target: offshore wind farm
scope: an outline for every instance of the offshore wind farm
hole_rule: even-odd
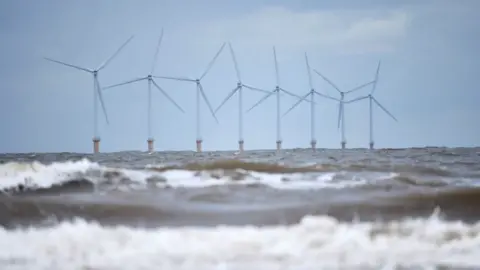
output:
[[[247,85],[242,82],[240,70],[232,44],[228,42],[228,47],[237,80],[236,86],[223,100],[215,110],[212,105],[201,82],[209,73],[226,46],[227,42],[223,43],[199,77],[155,75],[155,69],[164,34],[163,27],[154,54],[150,71],[147,75],[128,79],[102,88],[98,79],[98,72],[117,56],[120,52],[134,37],[133,35],[106,61],[95,70],[86,69],[46,57],[44,58],[49,61],[92,73],[94,77],[94,94],[93,153],[100,153],[100,137],[98,129],[98,106],[96,102],[100,101],[107,124],[109,124],[106,107],[102,92],[107,91],[113,92],[113,88],[136,83],[143,81],[147,81],[148,92],[147,105],[147,152],[154,153],[154,135],[152,131],[153,116],[152,111],[152,87],[159,91],[165,98],[181,112],[186,113],[180,104],[170,96],[154,79],[169,80],[196,84],[196,107],[195,111],[196,123],[196,152],[202,152],[203,146],[201,101],[205,102],[211,115],[218,125],[217,112],[238,92],[238,150],[240,154],[244,151],[243,118],[244,113],[249,113],[272,96],[276,96],[276,151],[282,151],[282,139],[281,124],[282,120],[281,97],[284,93],[296,102],[282,115],[284,116],[302,103],[310,103],[310,125],[311,134],[310,147],[314,152],[317,148],[317,140],[315,136],[315,126],[316,122],[315,111],[316,103],[314,97],[316,95],[322,98],[338,102],[338,127],[341,132],[341,150],[346,148],[345,104],[350,104],[368,98],[397,121],[395,117],[372,96],[378,79],[379,64],[374,80],[360,85],[351,89],[343,91],[329,79],[317,70],[311,68],[306,51],[305,55],[305,61],[310,89],[306,95],[301,96],[289,90],[284,89],[280,84],[281,79],[276,47],[272,46],[273,56],[273,68],[275,76],[274,90],[266,90],[255,86]],[[324,80],[340,94],[339,99],[315,90],[312,81],[312,71]],[[256,92],[264,93],[264,96],[244,112],[243,107],[243,88]],[[345,95],[361,90],[370,85],[374,85],[372,92],[369,96],[362,96],[349,100],[345,100]],[[373,149],[373,116],[370,116],[370,149]],[[372,111],[372,105],[370,104],[369,110]]]

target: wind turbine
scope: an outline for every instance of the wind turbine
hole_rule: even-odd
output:
[[[239,130],[239,138],[238,142],[239,146],[239,151],[241,154],[244,150],[243,127],[243,87],[247,88],[247,89],[268,94],[271,92],[264,90],[247,85],[243,84],[241,78],[240,72],[233,48],[232,47],[231,43],[228,43],[232,60],[233,60],[234,65],[238,81],[236,87],[231,91],[217,108],[215,111],[215,113],[231,98],[238,92],[238,100],[239,106],[238,104]]]
[[[172,80],[188,82],[192,82],[196,84],[196,132],[197,136],[196,143],[196,148],[197,152],[202,152],[202,144],[203,140],[201,134],[201,127],[200,104],[200,99],[203,98],[216,122],[218,123],[218,119],[216,118],[215,113],[206,95],[202,85],[201,80],[206,76],[213,66],[216,60],[225,47],[226,43],[223,43],[219,50],[210,62],[205,70],[201,76],[196,79],[181,77],[157,76],[152,76],[158,78]]]
[[[308,76],[309,81],[310,91],[302,97],[302,99],[298,101],[288,110],[282,115],[284,116],[286,115],[299,105],[302,101],[307,99],[309,95],[310,96],[311,114],[311,142],[310,142],[312,150],[315,151],[316,149],[315,126],[315,95],[317,95],[324,98],[333,100],[337,101],[341,101],[340,100],[323,94],[316,91],[313,86],[311,74],[311,70],[308,59],[307,53],[305,53],[305,58]]]
[[[98,73],[108,65],[120,52],[133,38],[133,35],[123,43],[112,56],[105,61],[101,64],[95,69],[91,69],[78,66],[70,64],[49,58],[45,57],[44,59],[49,61],[79,70],[87,72],[93,75],[93,79],[94,87],[93,85],[94,99],[94,111],[93,115],[94,121],[94,135],[92,140],[93,142],[93,152],[98,154],[100,143],[100,138],[98,130],[98,101],[100,101],[102,108],[107,124],[109,124],[108,116],[106,110],[102,94],[100,90],[101,89],[100,84],[98,78]]]
[[[378,64],[375,77],[375,81],[374,81],[371,93],[369,95],[361,97],[351,100],[345,103],[349,103],[358,101],[363,100],[368,98],[369,100],[369,136],[370,138],[369,147],[372,151],[374,148],[373,127],[373,103],[374,103],[383,110],[386,114],[390,116],[393,120],[398,121],[393,115],[393,114],[388,111],[373,95],[376,89],[376,87],[378,80],[379,72],[381,63],[379,60]]]
[[[345,95],[354,92],[374,83],[376,81],[373,81],[363,84],[352,89],[347,91],[343,91],[338,87],[330,80],[323,75],[315,69],[314,68],[314,72],[318,75],[334,88],[340,93],[339,107],[338,122],[338,128],[342,127],[341,128],[341,149],[345,149],[346,145],[345,128],[345,119],[344,104],[346,103],[344,100]],[[352,100],[347,103],[352,103],[359,100]]]
[[[155,65],[157,60],[160,47],[162,42],[164,32],[162,28],[161,34],[158,41],[152,65],[149,74],[143,77],[130,80],[103,88],[104,90],[120,86],[134,83],[147,80],[148,84],[148,108],[147,112],[148,118],[148,127],[147,131],[148,135],[147,142],[147,149],[150,154],[154,151],[154,138],[152,134],[152,85],[159,91],[176,107],[182,112],[184,113],[184,111],[167,93],[153,78],[155,76],[151,75],[154,73],[156,65]]]
[[[282,147],[281,130],[281,123],[280,110],[281,112],[280,103],[280,92],[283,92],[289,95],[297,98],[301,100],[305,101],[305,99],[284,89],[280,87],[280,83],[278,63],[276,54],[276,50],[274,46],[273,49],[273,53],[275,66],[276,84],[276,85],[275,89],[269,92],[248,110],[246,111],[248,112],[250,111],[274,94],[276,94],[277,108],[277,118],[276,116],[277,124],[277,136],[276,147],[277,151],[280,151]]]

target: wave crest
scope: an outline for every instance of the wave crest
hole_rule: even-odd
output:
[[[50,189],[54,192],[59,191],[88,190],[93,188],[110,189],[126,189],[152,187],[162,188],[177,187],[184,187],[197,188],[228,184],[255,186],[262,185],[280,189],[311,189],[357,187],[367,185],[374,188],[379,188],[403,186],[430,187],[439,187],[451,184],[450,180],[438,175],[447,175],[444,169],[430,169],[416,166],[410,167],[411,171],[407,171],[408,166],[398,167],[392,170],[378,166],[355,164],[345,165],[339,164],[314,164],[302,166],[290,166],[282,164],[251,162],[233,159],[204,162],[196,162],[180,165],[148,166],[142,169],[111,168],[84,159],[74,162],[70,161],[54,163],[45,165],[38,162],[28,163],[19,163],[13,162],[0,165],[0,189],[8,193],[14,193]],[[461,179],[453,184],[468,184],[470,179]]]
[[[97,223],[78,220],[71,222],[63,222],[52,227],[9,230],[0,229],[0,248],[3,252],[2,263],[6,266],[12,266],[7,262],[15,260],[27,268],[36,268],[40,265],[53,269],[67,265],[76,269],[136,269],[140,268],[157,269],[217,269],[222,267],[232,269],[317,269],[359,268],[364,269],[388,269],[400,267],[479,267],[480,223],[470,225],[459,222],[447,222],[434,215],[427,219],[406,219],[401,221],[344,223],[328,216],[307,216],[298,224],[287,226],[256,227],[252,226],[240,227],[222,226],[211,228],[198,228],[190,227],[149,229],[101,226]],[[49,236],[49,241],[45,241],[45,236]]]

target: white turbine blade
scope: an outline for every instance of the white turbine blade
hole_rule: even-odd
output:
[[[249,109],[246,112],[248,113],[249,112],[271,96],[277,91],[275,90],[273,91],[272,91],[267,94],[263,97]]]
[[[381,61],[379,61],[378,64],[375,76],[375,81],[372,88],[371,94],[373,94],[375,92],[377,83],[378,82],[379,72],[381,64]]]
[[[281,116],[284,117],[286,115],[295,108],[303,101],[305,101],[307,97],[312,93],[310,92],[309,92],[305,95],[299,100],[291,107]]]
[[[286,90],[282,88],[280,88],[280,92],[281,91],[293,97],[295,97],[301,100],[303,99],[302,97]],[[303,100],[310,103],[312,102],[309,100]]]
[[[342,91],[331,81],[315,69],[314,68],[314,72],[318,74],[316,75],[318,75],[329,84],[339,92],[342,93]]]
[[[316,91],[313,92],[321,97],[329,99],[336,101],[340,101],[340,100],[324,94],[320,93]]]
[[[366,83],[356,87],[352,89],[345,92],[345,94],[355,92],[353,91],[357,91],[367,86],[375,83],[375,81],[371,81],[371,82]]]
[[[275,67],[276,83],[278,87],[280,84],[279,72],[278,63],[277,59],[275,45],[273,48],[274,59]]]
[[[396,121],[398,122],[398,120],[382,105],[373,97],[371,97],[374,102],[386,113],[392,118]]]
[[[217,108],[214,112],[217,113],[218,110],[233,96],[239,89],[238,85],[236,88],[231,91]]]
[[[106,121],[107,124],[109,124],[109,120],[104,101],[102,91],[100,91],[101,87],[99,82],[97,78],[95,78],[95,82],[97,87],[96,88],[101,105]]]
[[[233,48],[230,42],[228,43],[232,59],[234,63],[235,68],[238,81],[241,82],[241,77],[238,64]]]
[[[139,78],[131,80],[116,84],[108,86],[103,88],[102,90],[104,90],[120,86],[128,84],[133,83],[147,79],[146,77],[142,77],[144,78]]]
[[[218,51],[214,57],[210,62],[205,71],[200,78],[200,80],[204,78],[213,66],[215,62],[219,56],[221,52],[222,52],[226,44],[227,43],[223,43],[221,47]]]
[[[160,79],[174,80],[178,81],[195,82],[196,82],[196,80],[188,78],[177,77],[161,76],[152,76],[152,77]]]
[[[94,72],[92,70],[85,68],[84,68],[77,66],[66,63],[60,61],[45,57],[44,59],[48,61],[56,63],[70,67],[80,70],[85,71],[90,73]]]
[[[363,100],[370,97],[371,96],[361,96],[363,97],[359,97],[348,101],[343,102],[346,103],[353,103],[358,101]]]
[[[167,92],[160,87],[153,79],[152,82],[153,84],[167,99],[174,105],[183,113],[185,113],[185,112],[181,107],[181,106],[176,103],[167,93]]]
[[[164,29],[162,27],[161,32],[157,45],[153,60],[152,66],[151,69],[150,74],[153,74],[154,72],[157,60],[159,51],[163,38],[164,33]]]
[[[337,129],[341,128],[340,127],[341,122],[343,118],[343,103],[341,100],[339,103],[339,107],[338,120]]]
[[[200,92],[210,111],[213,117],[218,124],[219,122],[211,105],[205,93],[202,85],[200,84],[198,84]]]
[[[272,91],[269,91],[261,89],[247,85],[246,85],[242,83],[242,86],[251,90],[264,93],[267,94],[268,94]]]
[[[306,64],[308,75],[310,89],[313,89],[313,85],[312,81],[311,70],[309,63],[308,57],[306,51],[305,53],[305,58]]]
[[[120,46],[114,54],[103,63],[97,68],[97,71],[99,71],[106,67],[120,52],[134,37],[134,35],[132,35],[129,39]]]

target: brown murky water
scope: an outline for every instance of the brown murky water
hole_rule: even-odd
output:
[[[231,152],[211,152],[199,154],[188,152],[171,152],[150,154],[139,152],[125,152],[102,154],[94,156],[71,153],[6,155],[0,156],[2,163],[0,173],[2,192],[0,196],[0,224],[8,231],[19,226],[30,225],[40,230],[60,226],[87,226],[74,223],[77,219],[105,226],[128,225],[133,230],[184,230],[185,226],[217,235],[221,230],[219,225],[239,229],[233,235],[246,233],[245,228],[259,226],[273,229],[258,229],[259,235],[268,235],[281,228],[291,228],[282,233],[287,237],[294,235],[295,228],[310,228],[306,222],[313,217],[323,231],[344,228],[344,233],[353,233],[351,237],[362,232],[369,234],[365,248],[381,245],[371,236],[379,234],[391,240],[409,236],[411,245],[420,245],[434,236],[413,236],[427,231],[452,245],[453,241],[471,241],[469,253],[453,262],[445,262],[443,254],[453,254],[435,240],[439,247],[428,252],[426,246],[417,252],[418,261],[398,258],[406,249],[398,250],[387,256],[377,252],[368,259],[348,254],[348,245],[335,250],[339,252],[331,263],[324,259],[326,269],[377,269],[388,266],[388,257],[396,258],[392,267],[403,267],[414,270],[416,266],[431,266],[458,269],[478,266],[471,261],[480,255],[480,206],[480,148],[418,148],[417,149],[353,150],[321,150],[314,153],[306,149],[286,150],[279,154],[271,151],[248,151],[241,155]],[[300,267],[298,261],[293,267],[273,268],[267,265],[263,269],[313,269]],[[225,248],[238,255],[233,243],[226,240]],[[257,251],[258,266],[267,255]],[[171,263],[171,269],[194,269]],[[198,256],[197,251],[186,252],[184,256]],[[434,259],[430,261],[421,256],[423,251]],[[453,222],[463,222],[462,232]],[[232,266],[247,266],[242,260]],[[341,234],[327,241],[339,241]],[[342,261],[341,256],[354,256]],[[395,238],[392,230],[400,230]],[[306,262],[313,258],[305,255]],[[440,233],[440,228],[450,228]],[[289,256],[288,263],[295,262]]]

